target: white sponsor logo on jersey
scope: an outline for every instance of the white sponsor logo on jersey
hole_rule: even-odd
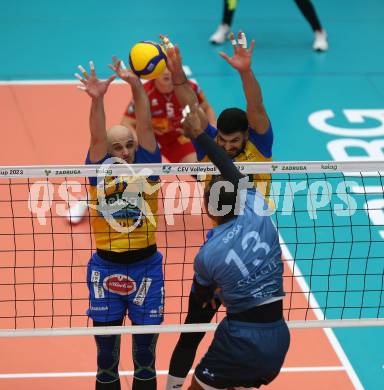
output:
[[[241,225],[237,225],[230,231],[229,231],[223,239],[223,242],[226,243],[227,243],[232,239],[241,231],[242,227]]]

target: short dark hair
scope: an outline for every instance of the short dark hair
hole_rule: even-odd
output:
[[[218,118],[217,123],[217,127],[219,131],[225,134],[230,134],[238,131],[245,132],[248,130],[249,125],[247,116],[246,112],[238,108],[229,108],[222,111]]]

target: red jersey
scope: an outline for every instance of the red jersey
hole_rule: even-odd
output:
[[[152,123],[156,138],[161,148],[165,148],[170,144],[174,143],[178,139],[179,144],[181,134],[177,129],[181,128],[180,122],[182,118],[182,108],[179,103],[174,92],[166,94],[160,93],[155,86],[155,80],[151,80],[144,84],[144,88],[147,93],[149,99],[152,118]],[[197,84],[189,79],[189,83],[197,95],[199,103],[205,102],[205,97]],[[124,115],[135,120],[135,111],[134,102],[132,101],[129,105]],[[189,139],[185,138],[185,142],[189,142]]]

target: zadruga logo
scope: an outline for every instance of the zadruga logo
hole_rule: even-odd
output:
[[[321,164],[321,169],[324,170],[331,170],[336,171],[338,168],[337,164]]]
[[[156,220],[150,206],[146,200],[144,194],[151,195],[160,189],[161,182],[148,184],[147,177],[153,176],[153,171],[149,168],[142,169],[136,174],[130,166],[122,159],[115,157],[111,157],[104,161],[103,166],[97,169],[97,201],[95,205],[91,203],[87,206],[96,210],[100,216],[101,214],[109,225],[116,231],[123,234],[127,234],[142,226],[145,218],[151,224],[156,227]],[[112,173],[111,165],[115,164],[124,164],[129,172],[129,175],[122,175],[118,177],[105,177],[105,174]],[[125,220],[128,218],[134,222],[127,226],[120,223],[119,220]],[[115,190],[120,187],[120,190]]]
[[[285,170],[288,171],[302,171],[307,170],[307,167],[303,165],[299,166],[295,166],[287,165],[286,166],[282,166],[282,170],[285,171]]]
[[[278,166],[273,164],[271,167],[274,172],[277,170]]]
[[[48,169],[44,170],[46,176],[48,177],[52,172],[51,170],[46,170]]]
[[[74,175],[78,175],[82,172],[81,171],[77,169],[71,170],[65,169],[67,170],[55,170],[54,173],[57,176],[63,176],[61,175],[67,176]],[[51,174],[51,171],[50,172]]]

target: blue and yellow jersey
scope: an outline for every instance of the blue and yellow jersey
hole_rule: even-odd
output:
[[[259,134],[253,129],[249,127],[249,137],[243,150],[234,158],[234,162],[267,162],[272,161],[272,155],[273,133],[272,126],[270,125],[267,131],[263,134]],[[254,183],[259,192],[268,197],[270,190],[271,174],[254,174],[253,177]],[[205,152],[196,141],[194,144],[199,162],[210,162],[210,161]],[[217,129],[210,125],[206,128],[206,133],[213,138],[216,139],[218,131]]]
[[[144,249],[156,243],[156,231],[157,225],[159,176],[141,177],[113,177],[106,176],[104,177],[93,177],[89,178],[90,185],[89,196],[90,220],[97,249],[115,252],[124,252],[132,250]],[[135,155],[134,163],[161,163],[161,156],[159,148],[153,153],[139,147]],[[111,156],[107,155],[95,164],[104,164]],[[92,164],[87,155],[86,164]],[[103,168],[108,169],[107,165]]]

